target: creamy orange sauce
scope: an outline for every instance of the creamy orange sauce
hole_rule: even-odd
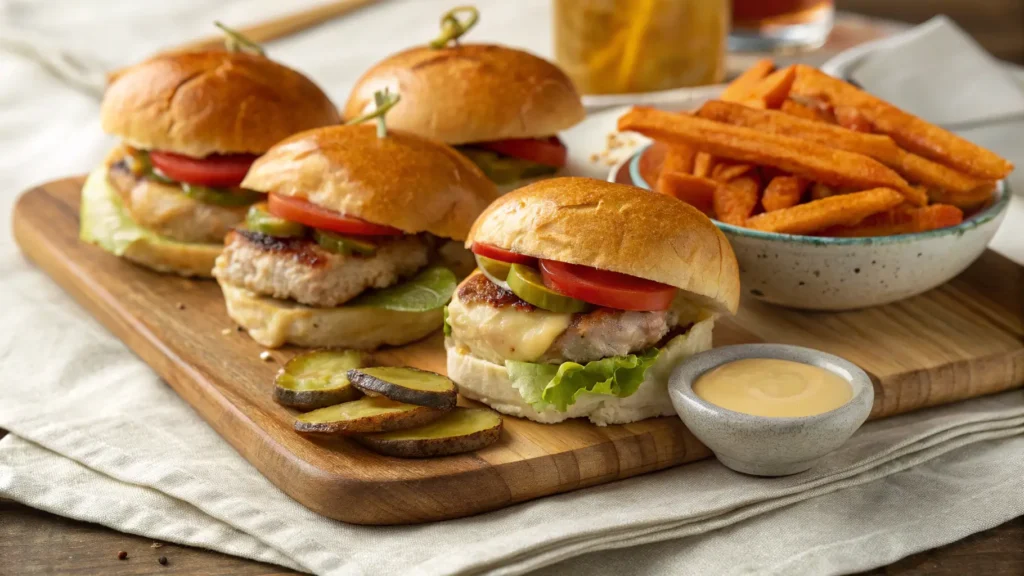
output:
[[[754,415],[772,417],[798,417],[815,415],[830,411],[847,403],[852,397],[852,386],[842,377],[828,370],[807,364],[785,360],[761,358],[736,360],[711,370],[699,377],[693,386],[694,393],[703,400],[729,410]]]

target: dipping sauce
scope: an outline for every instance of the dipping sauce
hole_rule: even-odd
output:
[[[821,414],[842,406],[851,400],[853,392],[850,384],[842,377],[828,370],[812,365],[786,360],[759,358],[751,358],[729,362],[709,371],[698,378],[693,387],[694,393],[703,400],[729,410],[754,415],[772,417],[800,417]]]

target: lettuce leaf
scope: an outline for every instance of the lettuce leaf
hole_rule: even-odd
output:
[[[449,315],[448,308],[447,304],[443,309],[443,334],[446,336],[450,336],[452,332],[452,328],[448,320]]]
[[[589,362],[584,365],[573,362],[566,362],[558,365],[511,361],[505,363],[511,383],[520,393],[526,402],[539,411],[550,408],[563,412],[586,394],[612,395],[623,399],[635,393],[643,382],[647,371],[657,361],[660,351],[653,348],[640,353],[606,358]]]

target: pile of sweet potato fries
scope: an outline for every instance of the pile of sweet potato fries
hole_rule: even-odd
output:
[[[656,140],[641,162],[641,172],[657,191],[674,196],[724,223],[770,232],[846,237],[903,234],[957,225],[968,214],[985,206],[991,200],[996,182],[1011,173],[1014,165],[994,153],[901,110],[845,82],[802,64],[776,70],[772,61],[763,59],[732,82],[717,101],[709,101],[696,111],[681,114],[636,107],[619,119],[618,130],[638,132]]]

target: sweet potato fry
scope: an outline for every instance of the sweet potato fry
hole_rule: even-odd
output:
[[[818,200],[839,194],[839,192],[833,188],[820,183],[813,183],[810,188],[810,196],[811,200]]]
[[[728,101],[737,101],[746,98],[754,87],[774,70],[774,62],[770,59],[761,59],[741,74],[730,83],[721,94],[720,99]]]
[[[802,196],[811,183],[805,179],[794,176],[778,176],[771,180],[765,190],[761,200],[762,205],[766,213],[790,207],[799,203]]]
[[[938,204],[949,204],[966,211],[972,211],[978,209],[990,200],[995,189],[995,182],[984,182],[974,189],[965,193],[938,188],[929,189],[927,193],[932,202]]]
[[[619,130],[632,130],[664,142],[689,144],[700,151],[739,162],[773,166],[793,175],[802,176],[810,180],[836,186],[861,188],[888,187],[912,194],[917,192],[894,171],[868,157],[828,147],[801,139],[763,132],[744,127],[725,124],[694,116],[674,114],[647,108],[635,107],[617,121]]]
[[[713,207],[713,196],[718,185],[715,181],[681,172],[663,172],[657,182],[656,191],[663,194],[669,195],[688,203],[706,214],[711,214]]]
[[[792,116],[780,111],[755,109],[738,104],[720,101],[708,101],[695,114],[701,118],[757,130],[763,132],[798,138],[846,151],[868,156],[892,167],[901,164],[903,153],[889,136],[858,133],[839,126]]]
[[[705,152],[697,152],[694,158],[693,175],[704,178],[710,177],[712,173],[715,163],[714,158],[709,154]]]
[[[900,165],[892,167],[905,176],[908,180],[921,183],[930,188],[937,188],[947,190],[955,194],[962,194],[969,195],[980,187],[992,183],[968,175],[915,154],[903,152],[900,157]]]
[[[959,225],[963,219],[963,213],[959,208],[945,204],[935,204],[926,207],[910,208],[900,207],[868,216],[857,225],[831,227],[821,232],[822,236],[845,237],[885,236],[920,232]]]
[[[754,167],[748,164],[743,164],[724,162],[717,162],[714,166],[711,173],[711,178],[716,181],[726,183],[750,172]]]
[[[728,183],[719,185],[714,192],[713,199],[714,217],[723,222],[743,227],[758,205],[760,184],[758,180],[751,176],[743,176]]]
[[[794,234],[810,234],[834,226],[851,226],[858,223],[869,215],[893,208],[903,202],[903,195],[890,188],[877,188],[854,193],[834,196],[751,217],[746,222],[747,227],[763,231]]]
[[[690,145],[673,145],[669,147],[664,160],[663,167],[663,172],[676,172],[692,174],[694,169],[694,163],[696,152]]]
[[[848,106],[838,106],[834,108],[834,114],[837,124],[844,128],[855,132],[868,133],[874,133],[874,128],[872,124],[858,109]]]
[[[757,83],[747,95],[741,99],[743,104],[756,108],[765,109],[778,109],[787,98],[795,78],[795,69],[792,65],[774,72]]]
[[[640,158],[638,167],[640,174],[644,181],[650,184],[656,182],[665,164],[665,159],[669,152],[669,146],[661,142],[655,142],[645,150],[644,150]]]
[[[791,116],[779,111],[755,109],[732,103],[717,101],[708,101],[696,112],[699,117],[779,135],[799,138],[834,148],[868,156],[909,177],[911,172],[919,177],[914,179],[932,185],[941,185],[958,175],[954,171],[916,156],[907,163],[908,153],[899,148],[889,136],[856,132],[843,127]],[[908,201],[918,206],[927,204],[927,197],[918,191],[900,188],[906,193]]]
[[[906,112],[847,83],[806,65],[797,65],[796,78],[791,88],[791,93],[806,97],[823,98],[836,107],[854,107],[874,126],[876,131],[889,135],[902,147],[916,154],[952,167],[969,175],[988,180],[997,180],[1003,178],[1013,170],[1013,164],[994,153],[970,142],[948,131]]]
[[[816,108],[804,104],[791,99],[787,99],[782,104],[780,108],[781,112],[800,118],[807,120],[819,122],[830,122],[830,120],[826,115]]]

